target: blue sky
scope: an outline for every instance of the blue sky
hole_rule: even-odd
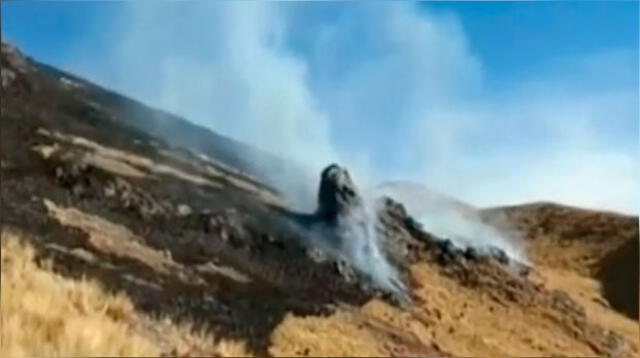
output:
[[[467,35],[472,50],[481,57],[493,76],[515,76],[524,74],[541,66],[548,66],[558,57],[569,56],[620,48],[638,49],[638,1],[581,1],[537,2],[443,2],[420,3],[420,6],[442,13],[452,13],[460,19]],[[34,56],[58,66],[64,66],[73,61],[71,48],[87,48],[97,51],[109,49],[106,42],[118,40],[108,35],[109,18],[119,17],[126,10],[127,2],[113,1],[2,1],[2,34],[14,41]],[[332,16],[332,6],[325,3],[307,3],[299,6],[309,9],[310,14],[323,12],[320,16]]]
[[[555,200],[571,204],[637,212],[638,104],[638,2],[595,1],[531,2],[327,3],[237,3],[65,2],[2,2],[2,34],[35,58],[76,73],[234,137],[307,164],[314,170],[334,159],[347,164],[370,186],[381,180],[404,178],[418,181],[481,206],[536,200]]]

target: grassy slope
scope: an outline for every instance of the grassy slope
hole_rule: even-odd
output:
[[[218,342],[213,336],[192,330],[188,324],[178,325],[140,316],[126,295],[108,293],[95,281],[69,279],[53,273],[47,262],[37,263],[34,249],[15,232],[2,231],[1,299],[0,356],[5,357],[63,356],[70,357],[111,356],[157,356],[163,354],[177,355],[242,356],[249,355],[241,343],[227,341]],[[164,342],[143,327],[149,324],[158,327],[164,327]]]
[[[375,298],[364,304],[343,305],[326,316],[313,313],[287,312],[281,320],[279,315],[268,316],[268,352],[275,355],[414,356],[438,355],[479,356],[551,356],[555,355],[590,356],[598,355],[591,340],[602,335],[581,336],[575,328],[590,328],[586,324],[574,325],[579,315],[550,307],[548,302],[529,304],[500,297],[513,292],[513,282],[500,273],[485,287],[468,287],[460,283],[460,278],[446,276],[435,262],[421,262],[411,267],[416,305],[402,309]],[[209,334],[194,331],[188,322],[177,324],[170,319],[147,316],[132,301],[133,290],[115,294],[105,291],[97,282],[68,278],[48,265],[36,263],[34,251],[26,244],[28,240],[12,231],[2,231],[2,356],[32,355],[101,355],[239,355],[246,352],[241,343],[228,339],[220,342]],[[28,215],[28,226],[42,222],[46,232],[36,251],[40,255],[52,245],[71,245],[65,249],[74,254],[79,243],[102,263],[118,267],[104,277],[119,284],[126,276],[117,274],[132,268],[123,265],[124,257],[151,267],[154,279],[175,268],[170,255],[164,256],[148,240],[162,236],[143,220],[123,220],[116,201],[104,201],[115,205],[99,211],[90,199],[73,197],[51,183],[50,173],[30,168],[13,168],[2,173],[12,172],[15,192],[21,190],[19,200],[4,204],[14,215],[2,218],[26,226],[18,218]],[[582,245],[566,238],[591,237],[589,230],[605,235],[592,220],[581,220],[577,227],[571,213],[550,216],[544,211],[532,216],[525,226],[532,232],[542,231],[544,239],[532,249],[539,263],[538,280],[549,289],[559,288],[568,292],[584,307],[590,320],[624,335],[636,346],[631,351],[637,356],[637,323],[594,301],[594,294],[600,295],[599,283],[593,279],[593,254],[608,258],[597,244]],[[54,127],[67,134],[81,135],[99,143],[130,147],[131,139],[117,126],[108,127],[104,112],[94,113],[80,102],[87,98],[79,96],[72,109],[56,107],[68,96],[50,97],[51,108],[34,105],[43,96],[32,96],[10,108],[3,97],[3,132],[2,155],[5,165],[36,163],[31,145],[49,143],[49,139],[34,134],[39,126]],[[296,272],[283,274],[285,283],[271,300],[250,284],[228,300],[237,313],[247,313],[237,324],[255,330],[249,318],[288,299],[297,305],[296,295],[308,294],[313,285],[327,291],[329,280],[320,281],[313,275],[301,275],[299,269],[307,266],[294,266]],[[150,175],[181,185],[181,200],[195,188],[193,177],[184,175],[175,162],[161,161],[172,170],[159,170],[154,166],[140,166],[133,156],[99,149],[89,157],[92,170],[104,176],[126,177],[134,163]],[[75,276],[89,271],[90,262],[81,261],[71,267]],[[175,296],[191,297],[188,293],[167,285],[161,290]],[[45,197],[54,200],[47,205],[49,221],[37,209]],[[304,289],[294,290],[289,286],[307,278],[313,282]],[[254,257],[242,256],[243,262],[254,263],[267,255],[262,252]],[[274,265],[270,260],[252,271],[259,274]],[[548,299],[548,292],[522,290],[522,294],[538,295]],[[207,290],[221,296],[230,291],[223,286],[219,291],[210,285]],[[167,243],[174,244],[187,235],[176,232]],[[46,192],[37,191],[30,183],[49,185]],[[149,190],[152,182],[139,181],[136,187]],[[74,244],[60,233],[77,233]],[[86,121],[80,131],[71,124],[80,120]],[[218,317],[196,313],[211,323]],[[471,272],[483,278],[484,271],[471,267]],[[182,248],[189,253],[197,248],[185,244]],[[562,260],[573,255],[586,260]],[[6,129],[19,124],[27,124],[13,131]],[[4,108],[21,109],[7,115]],[[258,311],[249,309],[257,303],[262,303]],[[190,199],[190,204],[197,210],[199,205]],[[172,274],[167,281],[174,282],[177,278]],[[4,196],[14,193],[6,188]],[[196,301],[196,309],[205,301]],[[213,233],[205,237],[217,239]],[[278,260],[289,256],[273,256]]]
[[[598,283],[597,291],[613,308],[634,319],[638,320],[639,286],[639,230],[638,217],[609,212],[583,209],[551,203],[533,203],[529,204],[484,210],[483,215],[489,220],[498,218],[509,221],[526,244],[528,254],[535,264],[559,275],[564,271]]]

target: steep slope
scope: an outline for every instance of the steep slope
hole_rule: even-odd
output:
[[[513,225],[522,238],[528,241],[530,254],[537,263],[560,268],[572,270],[584,275],[595,275],[599,270],[603,258],[612,251],[616,250],[630,241],[637,241],[638,235],[638,218],[615,213],[583,209],[551,203],[535,203],[518,206],[490,209],[485,211],[484,215],[490,220],[500,215]],[[559,247],[567,248],[560,253]]]
[[[638,218],[611,212],[605,212],[582,209],[550,203],[536,203],[525,205],[490,209],[482,212],[486,219],[490,221],[499,216],[513,224],[519,235],[525,239],[530,257],[537,265],[562,272],[568,272],[596,280],[601,286],[601,294],[612,307],[637,321],[638,317],[639,266],[638,261],[639,244],[638,235]]]
[[[77,103],[67,103],[69,112],[84,116],[95,116],[99,118],[113,120],[141,131],[158,139],[169,138],[171,144],[194,150],[212,157],[230,166],[255,175],[259,175],[256,163],[262,163],[266,167],[284,168],[292,166],[281,159],[229,138],[211,131],[207,128],[192,123],[176,115],[152,108],[142,103],[91,83],[71,74],[38,62],[32,59],[28,59],[36,70],[65,84],[74,94],[83,99],[84,105]]]
[[[583,286],[590,286],[590,300],[601,302],[633,319],[638,320],[638,261],[638,217],[611,212],[589,210],[551,203],[536,203],[506,207],[479,209],[455,199],[428,189],[423,184],[408,182],[389,182],[380,186],[378,190],[402,202],[409,211],[421,217],[428,216],[442,220],[442,214],[434,216],[433,212],[449,212],[451,216],[462,218],[456,230],[463,232],[461,226],[468,226],[477,219],[499,228],[510,240],[523,248],[528,258],[554,282],[558,282],[557,278],[569,276],[576,282],[581,281],[577,289],[582,297],[587,295]],[[429,229],[432,225],[427,217],[424,223]],[[588,285],[585,280],[592,281]]]
[[[482,214],[489,222],[498,218],[509,221],[526,243],[529,256],[536,265],[538,279],[548,287],[565,291],[584,307],[586,315],[595,322],[616,331],[633,340],[640,335],[638,323],[639,297],[639,259],[638,218],[611,212],[593,211],[550,203],[535,203],[531,204],[484,210]]]
[[[140,106],[136,115],[108,101],[95,105],[89,92],[107,96],[99,87],[72,77],[60,78],[54,70],[28,61],[15,49],[2,44],[3,81],[0,123],[0,203],[3,250],[13,240],[33,249],[33,263],[51,279],[51,294],[58,292],[56,287],[85,278],[98,283],[106,295],[121,295],[132,304],[125,320],[137,321],[136,333],[152,341],[164,338],[159,354],[199,356],[215,352],[214,338],[237,343],[258,355],[441,356],[638,356],[638,342],[626,324],[617,325],[593,316],[583,302],[562,290],[561,283],[540,280],[545,272],[518,264],[499,251],[487,254],[456,246],[421,229],[400,204],[388,199],[379,202],[377,231],[382,239],[384,255],[398,271],[411,301],[405,302],[374,286],[353,268],[352,262],[332,258],[316,245],[310,230],[318,216],[290,211],[279,194],[225,154],[216,153],[218,136],[203,135],[211,151],[203,155],[156,137],[135,122],[154,118],[156,111]],[[164,334],[183,326],[209,332],[192,339],[189,331],[176,337]],[[3,300],[13,294],[4,288],[16,283],[17,277],[6,274],[3,264]],[[24,313],[25,307],[2,305],[2,317]],[[175,352],[180,339],[189,339],[189,349]],[[339,180],[336,190],[351,191]],[[2,337],[11,333],[3,321]],[[109,354],[97,348],[93,355]]]

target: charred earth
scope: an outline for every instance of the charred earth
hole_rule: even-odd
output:
[[[161,354],[176,355],[175,344],[160,325],[144,324],[160,316],[214,333],[217,338],[243,342],[253,354],[289,356],[430,356],[638,356],[637,323],[618,311],[632,311],[634,296],[616,290],[616,295],[604,295],[597,284],[600,277],[618,277],[616,288],[628,282],[618,270],[638,270],[637,256],[629,256],[630,267],[618,268],[615,253],[638,241],[637,218],[612,219],[619,214],[601,213],[621,234],[607,255],[600,256],[596,243],[604,245],[611,230],[573,231],[566,228],[588,225],[588,220],[574,225],[572,208],[541,223],[503,208],[485,212],[487,222],[506,212],[534,237],[533,267],[516,263],[499,250],[480,251],[472,247],[460,248],[423,230],[406,212],[402,204],[385,197],[364,198],[344,168],[331,164],[321,173],[316,213],[291,212],[281,194],[245,159],[251,157],[276,168],[283,161],[244,145],[24,56],[17,48],[2,42],[2,93],[0,127],[0,205],[3,248],[9,232],[34,248],[37,262],[52,261],[41,268],[71,280],[85,278],[100,283],[107,291],[127,296],[135,311],[118,319],[161,348]],[[594,237],[581,253],[592,266],[554,266],[549,247],[558,241],[575,243],[587,234]],[[205,356],[214,354],[195,343],[179,355]],[[580,290],[559,279],[568,273],[586,281]],[[564,255],[565,246],[556,245],[557,257]],[[546,234],[540,239],[535,227],[543,227]],[[3,291],[5,287],[5,260],[3,255]],[[398,306],[398,293],[406,299]]]

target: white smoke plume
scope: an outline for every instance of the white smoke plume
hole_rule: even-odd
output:
[[[378,286],[403,298],[406,299],[406,286],[400,279],[396,269],[390,264],[382,250],[382,243],[377,231],[376,226],[378,218],[375,208],[374,203],[365,198],[363,206],[349,217],[343,219],[347,222],[339,223],[346,232],[341,233],[345,236],[345,245],[342,251],[347,253],[350,262],[361,271],[369,275]]]
[[[484,222],[481,218],[478,209],[455,199],[432,191],[422,184],[409,182],[386,182],[374,189],[377,196],[387,196],[403,204],[408,213],[423,226],[424,230],[441,238],[448,239],[455,245],[461,248],[474,247],[479,251],[488,250],[492,247],[499,248],[505,252],[509,257],[523,263],[528,263],[521,240],[514,228],[509,227],[508,223],[504,222],[499,229]]]
[[[335,259],[343,260],[351,265],[377,287],[394,294],[398,299],[407,300],[407,288],[400,278],[397,269],[391,265],[382,249],[382,242],[376,228],[378,218],[374,203],[364,197],[363,205],[353,210],[347,215],[340,217],[335,226],[329,227],[321,223],[309,231],[316,245],[320,247]]]
[[[125,15],[115,21],[111,30],[121,33],[103,64],[94,59],[72,67],[113,88],[303,166],[310,173],[302,178],[297,172],[280,169],[269,174],[299,210],[311,211],[315,206],[318,172],[333,161],[347,166],[360,185],[370,188],[383,181],[404,178],[423,183],[477,205],[509,204],[534,200],[557,200],[565,203],[638,212],[636,143],[613,143],[597,129],[602,125],[637,132],[637,87],[617,84],[619,78],[637,78],[637,68],[631,74],[618,70],[637,67],[624,51],[595,56],[589,61],[569,59],[569,66],[560,65],[560,71],[537,71],[534,76],[494,89],[485,84],[486,69],[471,49],[463,27],[455,16],[404,2],[362,2],[301,4],[269,2],[127,2]],[[436,205],[417,218],[432,229],[448,235],[460,234],[480,246],[490,243],[518,256],[517,242],[445,214],[448,208]],[[603,81],[608,95],[602,96]]]

